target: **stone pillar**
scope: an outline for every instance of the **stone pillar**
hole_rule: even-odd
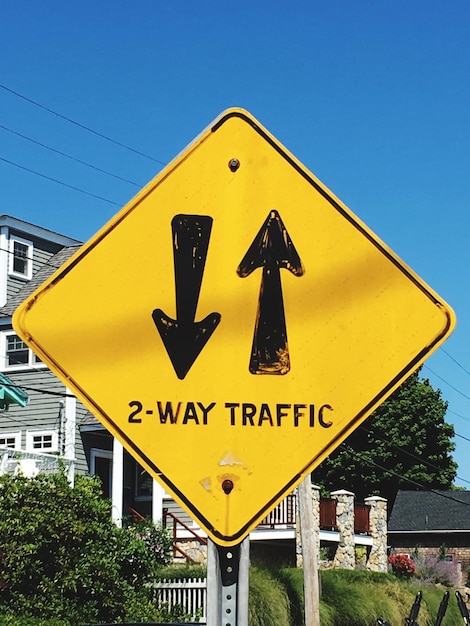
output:
[[[312,497],[313,520],[314,534],[314,541],[318,562],[320,561],[320,488],[317,486],[312,484],[312,491],[311,489]],[[302,549],[299,514],[299,506],[297,501],[296,512],[296,561],[297,567],[301,568],[303,566]]]
[[[373,496],[365,499],[365,503],[370,507],[369,518],[369,526],[372,539],[372,546],[367,563],[367,569],[372,571],[383,572],[387,572],[387,500],[378,496]]]
[[[339,542],[333,562],[333,568],[351,569],[355,569],[355,548],[354,525],[354,494],[345,490],[339,490],[331,493],[331,496],[337,501],[336,510],[336,519],[339,535]]]

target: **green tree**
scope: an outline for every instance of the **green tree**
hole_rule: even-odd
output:
[[[118,528],[111,519],[110,502],[102,498],[101,488],[95,479],[77,476],[75,486],[71,487],[63,474],[28,477],[3,475],[0,479],[0,613],[45,619],[64,619],[73,625],[94,622],[110,622],[125,619],[155,619],[156,612],[150,601],[150,589],[148,585],[160,564],[167,561],[165,551],[169,546],[164,529],[153,529],[149,526],[125,529]],[[156,550],[157,535],[161,536],[165,548],[162,552]]]
[[[312,480],[326,491],[342,488],[352,491],[359,500],[371,495],[380,495],[388,500],[390,509],[399,489],[413,490],[426,489],[450,489],[456,474],[457,466],[451,455],[455,446],[451,440],[455,433],[453,426],[445,422],[447,403],[442,400],[440,390],[434,390],[428,379],[420,379],[419,370],[413,374],[336,450],[313,472]]]

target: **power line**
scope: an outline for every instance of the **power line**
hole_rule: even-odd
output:
[[[426,365],[424,365],[424,369],[425,368],[435,376],[455,391],[467,399],[470,400],[470,396],[467,395],[451,384],[443,378],[436,373],[430,368]]]
[[[123,203],[118,203],[98,195],[92,193],[59,180],[26,167],[7,159],[3,157],[0,157],[0,160],[23,170],[41,177],[53,182],[57,183],[63,186],[103,201],[116,206],[121,207]]]
[[[128,150],[152,161],[166,166],[166,163],[127,145],[105,135],[79,122],[59,113],[58,112],[43,105],[13,90],[2,84],[0,84],[0,88],[4,89],[4,90],[49,113],[95,135],[120,147]]]
[[[441,350],[459,367],[466,373],[469,375],[470,375],[470,371],[468,370],[463,366],[451,355],[442,347],[441,346]]]
[[[373,431],[368,429],[364,426],[359,426],[360,429],[367,433],[373,435],[377,439],[383,442],[388,443],[394,448],[400,452],[414,459],[427,466],[436,470],[440,471],[441,468],[428,460],[421,457],[413,453],[402,447],[387,441],[382,437],[378,435]],[[470,481],[456,475],[455,478],[463,482],[470,484]],[[456,432],[454,430],[454,434],[458,436]]]
[[[448,412],[451,413],[456,416],[466,421],[470,421],[470,418],[464,416],[459,414],[454,411],[450,409],[447,409]]]
[[[349,446],[343,443],[340,447],[348,451],[354,456],[358,458],[361,462],[365,462],[393,476],[410,483],[424,491],[428,491],[446,499],[466,506],[470,506],[470,503],[468,503],[448,495],[438,490],[430,488],[420,482],[406,477],[391,469],[384,467],[359,453]]]
[[[78,163],[117,179],[135,186],[141,188],[143,185],[127,179],[89,163],[79,159],[71,155],[49,146],[23,134],[13,130],[1,124],[0,123],[0,128],[8,132],[50,151],[70,159]]]

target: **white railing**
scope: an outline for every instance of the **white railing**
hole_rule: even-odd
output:
[[[72,461],[63,458],[56,455],[44,453],[23,451],[0,446],[0,475],[7,473],[10,474],[16,474],[20,473],[28,477],[32,477],[40,473],[57,473],[63,468],[67,472]]]
[[[272,529],[282,527],[286,528],[295,527],[296,521],[296,498],[292,493],[279,503],[275,509],[274,509],[259,523],[258,528],[265,528],[267,527]]]
[[[180,605],[186,614],[193,616],[194,621],[205,622],[207,617],[207,583],[205,578],[174,580],[164,579],[155,583],[155,586],[158,590],[158,599],[159,605],[167,605],[169,610],[176,605]]]

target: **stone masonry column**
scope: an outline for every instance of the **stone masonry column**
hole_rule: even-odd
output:
[[[367,563],[367,569],[372,571],[383,572],[387,572],[387,500],[378,496],[373,496],[365,499],[365,503],[370,506],[369,521],[370,532],[372,539],[372,546]]]
[[[312,498],[313,519],[314,535],[314,543],[319,565],[320,557],[320,488],[317,486],[312,484],[311,488]],[[296,564],[300,569],[303,565],[303,558],[299,514],[299,506],[297,501],[296,512]]]
[[[336,499],[337,503],[336,508],[336,520],[339,533],[339,542],[333,562],[333,568],[351,569],[355,569],[355,548],[354,525],[354,494],[345,490],[339,490],[331,493],[332,498]]]

